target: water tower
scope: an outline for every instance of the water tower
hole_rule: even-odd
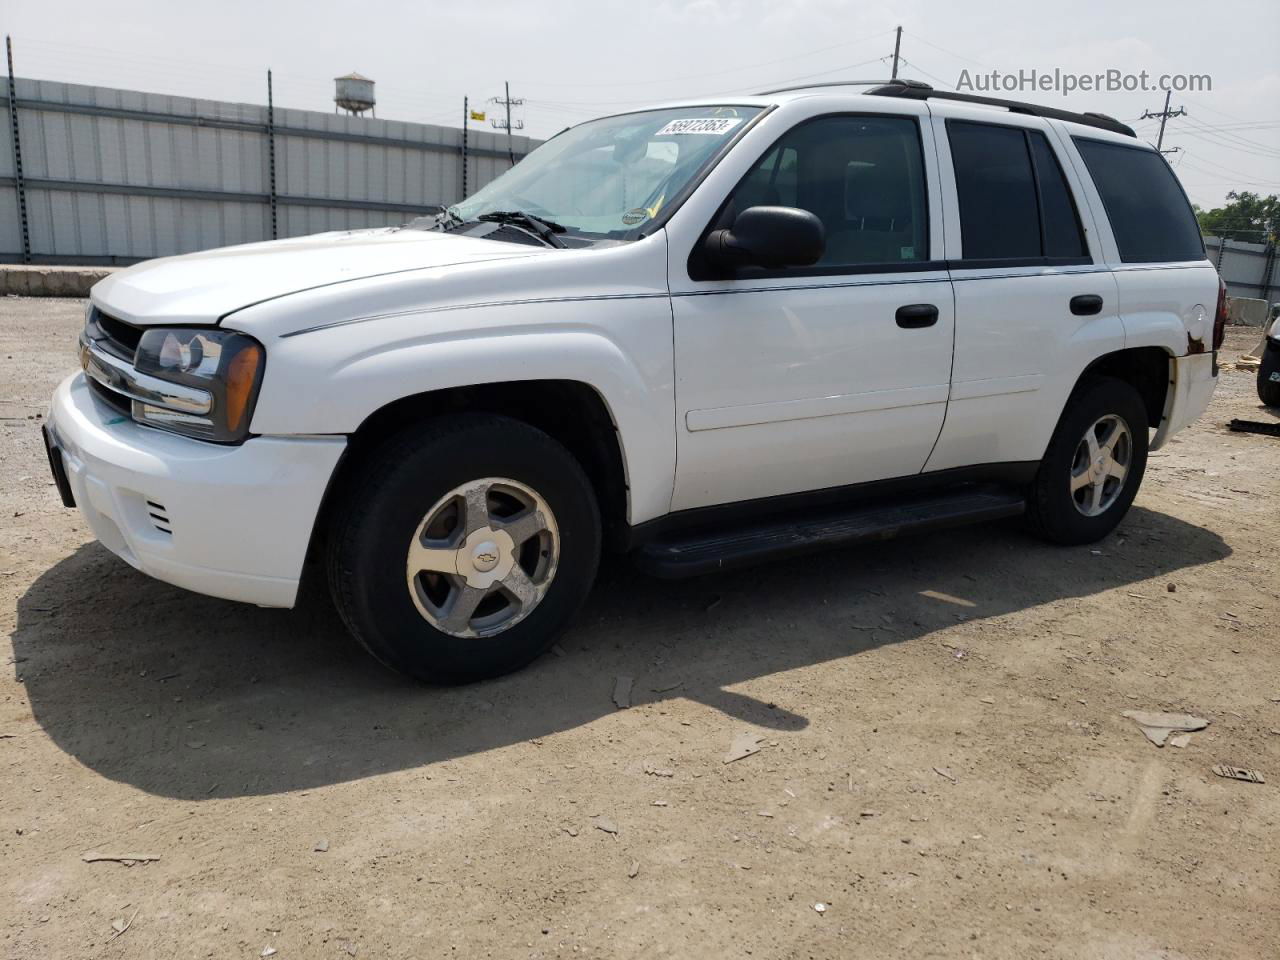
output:
[[[373,111],[375,104],[374,81],[355,72],[335,78],[335,104],[339,110],[344,110],[354,115],[359,115],[366,111]]]

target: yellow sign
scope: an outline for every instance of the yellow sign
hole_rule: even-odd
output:
[[[470,110],[470,119],[473,121],[482,122],[486,120],[486,112],[481,111]]]

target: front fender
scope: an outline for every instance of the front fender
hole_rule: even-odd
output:
[[[598,392],[616,424],[630,491],[630,523],[639,523],[668,511],[675,467],[674,398],[670,305],[666,297],[646,294],[611,298],[606,305],[596,298],[529,301],[413,311],[276,339],[268,344],[266,372],[252,423],[253,433],[276,435],[353,433],[372,413],[403,397],[456,387],[538,380],[568,380],[583,383]]]

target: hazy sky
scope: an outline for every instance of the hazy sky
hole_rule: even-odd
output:
[[[581,120],[671,98],[748,92],[812,79],[887,78],[895,25],[904,26],[902,75],[952,88],[963,70],[1118,71],[1211,75],[1212,91],[1172,95],[1189,114],[1169,121],[1164,145],[1182,148],[1170,157],[1194,202],[1215,206],[1231,188],[1280,194],[1280,3],[1270,0],[1132,2],[1087,0],[1064,4],[976,0],[969,2],[854,3],[837,0],[695,0],[687,3],[562,0],[429,3],[404,0],[272,0],[207,2],[130,0],[1,0],[0,28],[14,36],[17,75],[254,103],[265,101],[265,69],[274,69],[276,105],[332,110],[333,77],[354,69],[376,80],[379,117],[458,124],[464,94],[479,102],[501,93],[504,79],[526,104],[516,111],[530,135],[544,137]],[[1004,94],[1075,110],[1098,110],[1136,124],[1140,135],[1154,142],[1156,121],[1136,122],[1145,109],[1160,110],[1164,94],[1153,91]]]

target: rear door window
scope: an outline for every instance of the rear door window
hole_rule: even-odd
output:
[[[1158,152],[1145,148],[1076,137],[1074,141],[1101,196],[1123,263],[1198,261],[1206,257],[1198,226],[1187,198],[1169,165]]]
[[[960,208],[962,250],[964,261],[1017,261],[1027,263],[1074,261],[1087,262],[1087,251],[1074,201],[1054,152],[1041,132],[1012,126],[949,120],[947,126]]]
[[[1027,131],[1035,168],[1036,181],[1041,204],[1044,255],[1049,258],[1074,258],[1086,256],[1087,250],[1075,205],[1061,167],[1045,136],[1037,131]]]

